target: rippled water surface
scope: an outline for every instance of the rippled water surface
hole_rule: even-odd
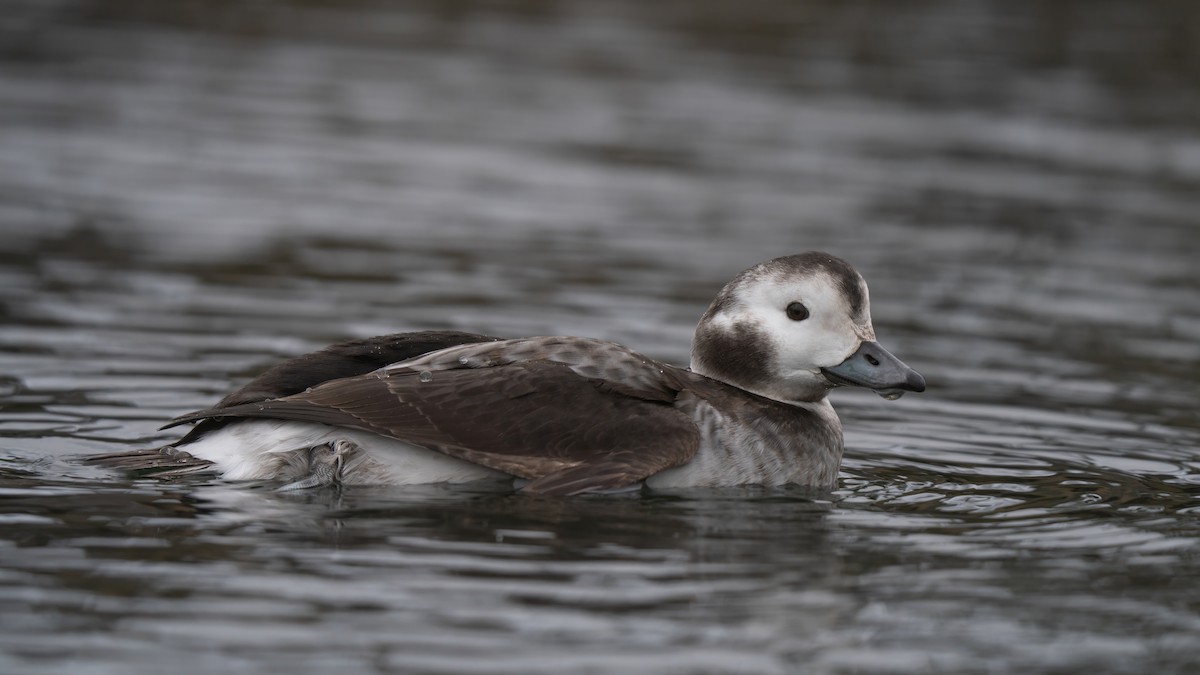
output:
[[[9,2],[0,25],[0,672],[108,672],[733,673],[1193,673],[1200,663],[1200,10],[1181,2],[692,2],[79,2]],[[668,361],[685,364],[692,325],[723,282],[755,261],[814,248],[850,259],[869,280],[879,340],[929,379],[929,391],[890,403],[865,392],[834,392],[848,441],[841,483],[833,493],[747,489],[556,500],[449,487],[291,491],[205,478],[139,481],[81,464],[78,456],[152,446],[176,437],[156,428],[171,416],[206,406],[273,362],[340,339],[414,329],[451,328],[511,336],[564,333],[613,339]]]

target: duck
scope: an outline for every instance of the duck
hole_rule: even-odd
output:
[[[836,387],[864,387],[888,399],[925,390],[925,378],[878,344],[872,323],[867,282],[849,263],[828,253],[813,251],[766,260],[743,271],[721,288],[696,325],[688,368],[667,364],[610,341],[575,336],[546,336],[509,339],[457,331],[410,332],[346,341],[277,364],[209,408],[175,417],[162,428],[193,424],[180,439],[164,447],[96,456],[92,460],[141,475],[168,477],[207,471],[230,480],[278,481],[282,490],[361,484],[401,485],[500,481],[526,493],[555,496],[647,489],[794,485],[826,490],[835,487],[844,450],[843,427],[827,396]]]

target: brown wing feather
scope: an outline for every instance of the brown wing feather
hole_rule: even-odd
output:
[[[454,331],[424,331],[393,334],[339,342],[317,351],[292,358],[273,366],[242,387],[227,396],[214,407],[224,407],[296,394],[326,381],[364,374],[385,366],[449,347],[471,343],[494,342],[500,338]]]
[[[583,378],[563,364],[547,361],[529,361],[488,368],[437,371],[429,373],[399,370],[384,376],[372,374],[333,381],[294,396],[187,415],[181,421],[214,417],[264,417],[314,422],[355,428],[433,448],[459,458],[535,480],[527,489],[548,494],[567,494],[624,486],[692,458],[700,438],[693,421],[669,403],[628,396],[597,380]]]
[[[242,387],[225,397],[208,412],[223,408],[297,394],[327,381],[365,374],[382,367],[445,348],[466,344],[496,342],[500,338],[455,331],[423,331],[394,334],[339,342],[317,351],[292,358],[273,366]],[[194,414],[171,421],[164,429],[186,422],[208,418],[208,422],[198,425],[175,444],[186,444],[219,427],[221,423],[212,416]]]

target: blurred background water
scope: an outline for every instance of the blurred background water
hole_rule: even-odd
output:
[[[9,0],[0,16],[0,665],[3,673],[310,672],[529,673],[1191,673],[1200,669],[1200,8],[1183,0],[676,2],[517,0],[508,2]],[[176,437],[155,429],[170,416],[205,406],[271,363],[339,339],[413,329],[452,328],[512,336],[561,333],[613,339],[665,360],[685,364],[693,322],[730,275],[762,259],[815,248],[848,258],[869,280],[880,341],[929,379],[929,392],[890,403],[863,391],[834,393],[848,436],[841,486],[831,494],[745,489],[557,501],[455,488],[321,490],[300,494],[203,478],[173,483],[131,479],[78,464],[78,455],[154,446]]]

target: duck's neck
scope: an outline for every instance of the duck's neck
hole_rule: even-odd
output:
[[[658,488],[747,485],[751,484],[773,486],[792,484],[828,489],[836,484],[843,448],[841,425],[827,399],[812,403],[799,403],[792,406],[752,403],[741,397],[711,399],[695,399],[688,408],[701,434],[701,441],[695,456],[687,463],[652,476],[645,481],[649,487]]]

